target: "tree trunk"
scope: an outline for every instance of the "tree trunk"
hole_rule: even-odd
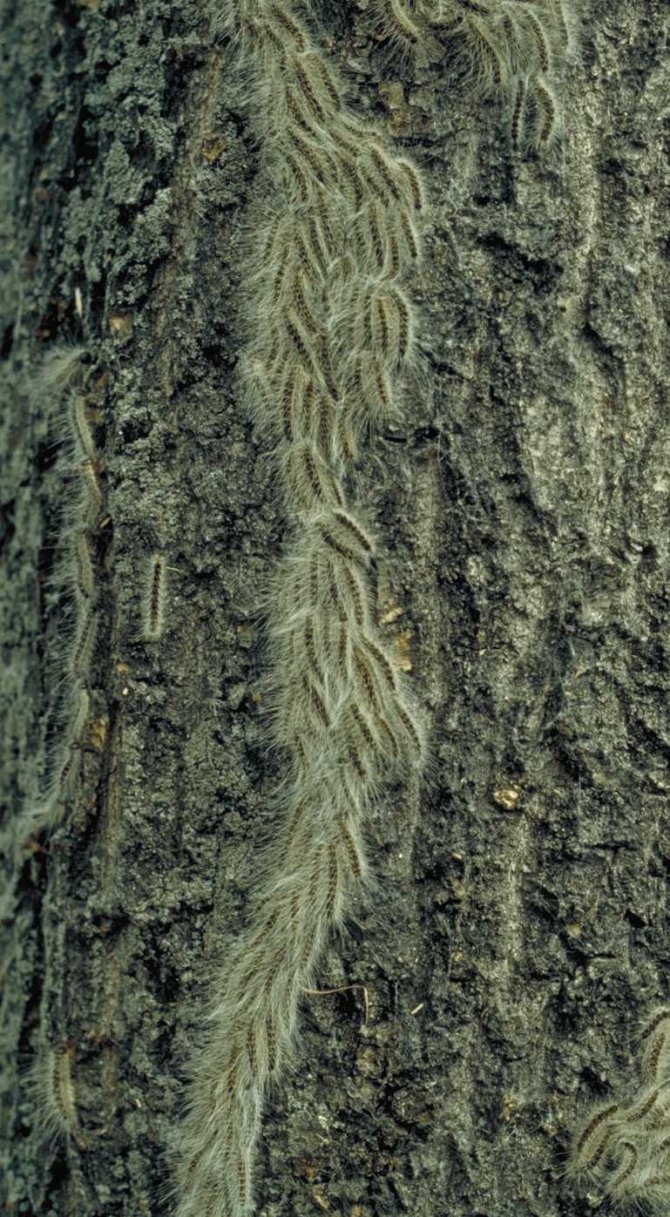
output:
[[[409,377],[402,421],[370,434],[350,486],[379,543],[377,615],[384,638],[397,648],[430,721],[430,762],[424,779],[389,785],[366,828],[375,884],[321,960],[317,990],[304,993],[295,1066],[267,1103],[255,1184],[257,1214],[453,1217],[549,1217],[590,1212],[600,1195],[564,1179],[572,1129],[594,1101],[636,1091],[634,1048],[639,1021],[667,995],[668,759],[668,246],[667,16],[662,0],[612,0],[575,14],[575,51],[561,68],[559,133],[548,149],[514,145],[504,103],[474,98],[440,35],[409,56],[378,35],[367,5],[321,6],[314,29],[332,64],[344,72],[353,109],[373,117],[424,169],[430,206],[424,262],[410,289],[421,310],[419,368]],[[246,338],[240,319],[250,212],[262,149],[234,51],[194,6],[4,2],[5,78],[2,473],[3,781],[2,1212],[87,1217],[169,1213],[187,1066],[214,978],[248,919],[262,843],[276,831],[273,798],[284,764],[268,745],[266,599],[287,530],[271,439],[247,417],[232,374]],[[77,595],[57,582],[76,557],[78,530],[90,540],[97,632],[87,671],[63,676],[77,632]],[[72,715],[69,696],[89,691],[70,795],[48,825],[33,814]],[[85,461],[72,434],[73,390],[82,403],[96,455]],[[71,390],[58,379],[69,358],[47,358],[70,343],[85,351]],[[76,521],[99,493],[94,525]]]

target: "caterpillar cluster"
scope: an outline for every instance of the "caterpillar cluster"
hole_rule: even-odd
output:
[[[211,1012],[209,1036],[195,1063],[177,1173],[178,1217],[242,1217],[250,1211],[253,1163],[265,1091],[282,1073],[291,1054],[301,993],[310,986],[326,938],[343,918],[368,871],[362,832],[368,808],[387,776],[421,768],[425,753],[424,730],[397,668],[375,625],[370,578],[376,543],[346,500],[343,478],[356,457],[361,435],[368,424],[394,418],[399,408],[398,376],[413,357],[415,318],[402,278],[421,257],[420,224],[425,205],[421,176],[411,161],[390,152],[380,134],[344,108],[342,86],[288,0],[247,0],[234,6],[229,29],[256,78],[256,117],[263,129],[265,166],[280,202],[259,224],[251,278],[252,333],[244,364],[244,383],[251,410],[274,435],[286,506],[292,521],[292,540],[276,577],[271,612],[275,659],[273,731],[289,767],[276,804],[285,828],[272,852],[250,930],[231,950]]]
[[[603,1103],[593,1108],[574,1138],[568,1172],[574,1177],[595,1185],[618,1206],[667,1213],[670,1202],[670,1008],[662,1007],[654,1011],[641,1035],[640,1086],[628,1101]]]
[[[556,68],[572,44],[572,27],[567,0],[380,0],[373,8],[376,23],[383,33],[410,51],[423,44],[429,30],[445,38],[453,66],[461,76],[469,94],[478,97],[499,97],[506,103],[511,134],[515,144],[548,145],[559,131],[560,110],[555,85]]]
[[[46,791],[30,802],[22,819],[22,826],[39,827],[56,823],[75,793],[81,770],[81,758],[90,711],[90,673],[98,622],[94,550],[95,536],[104,510],[99,461],[87,408],[87,400],[81,388],[83,351],[74,348],[70,351],[55,352],[45,366],[42,376],[42,391],[49,389],[60,394],[65,406],[66,437],[62,445],[61,461],[67,464],[66,512],[60,545],[61,553],[56,578],[60,596],[63,590],[70,604],[70,621],[63,631],[64,639],[61,645],[58,697],[60,707],[59,738],[48,761],[49,778]]]

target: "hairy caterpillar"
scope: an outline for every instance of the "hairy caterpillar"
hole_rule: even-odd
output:
[[[370,578],[375,541],[347,501],[343,480],[368,424],[393,417],[398,409],[398,375],[413,357],[416,319],[401,281],[421,255],[420,225],[425,203],[420,172],[407,158],[394,156],[378,131],[346,111],[339,79],[323,58],[290,0],[242,0],[230,7],[228,29],[255,80],[256,119],[263,134],[266,171],[274,184],[276,204],[259,224],[251,255],[250,340],[245,359],[244,390],[251,412],[273,430],[286,507],[292,520],[292,540],[275,578],[271,624],[275,651],[273,735],[288,757],[289,768],[278,804],[285,827],[266,864],[266,875],[250,930],[233,948],[213,999],[208,1036],[195,1061],[177,1168],[178,1217],[243,1217],[251,1208],[253,1162],[266,1088],[282,1073],[293,1049],[300,995],[311,983],[325,941],[344,916],[368,871],[362,834],[367,811],[389,773],[421,768],[425,755],[424,729],[401,676],[375,625]]]
[[[151,556],[147,571],[145,591],[142,601],[142,623],[140,636],[145,641],[150,642],[159,641],[165,631],[165,610],[167,591],[167,567],[164,555],[160,553],[156,553]]]

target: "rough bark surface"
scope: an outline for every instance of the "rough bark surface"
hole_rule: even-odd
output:
[[[349,79],[354,104],[381,119],[424,166],[432,203],[431,233],[421,283],[423,370],[408,387],[405,425],[369,439],[355,491],[380,540],[379,613],[408,646],[418,692],[433,716],[433,766],[422,788],[391,790],[369,832],[377,890],[322,965],[320,994],[305,994],[298,1068],[267,1110],[258,1187],[260,1216],[330,1212],[353,1217],[556,1217],[593,1211],[562,1180],[570,1129],[584,1107],[626,1079],[638,1019],[668,993],[668,799],[669,273],[667,218],[670,201],[667,16],[662,0],[585,5],[580,53],[566,73],[564,135],[548,154],[522,157],[511,145],[498,106],[470,103],[436,48],[411,66],[370,35],[363,8],[322,5],[322,39]],[[212,43],[205,10],[171,4],[5,3],[2,10],[4,92],[1,447],[2,795],[4,856],[0,1202],[8,1213],[86,1217],[169,1213],[170,1147],[177,1144],[183,1068],[211,973],[244,922],[281,760],[266,749],[262,599],[285,533],[269,443],[241,412],[233,388],[246,217],[258,155],[225,46]],[[64,405],[35,388],[43,353],[62,341],[80,342],[92,356],[107,511],[97,539],[103,615],[93,664],[94,732],[89,733],[78,803],[55,831],[18,838],[15,825],[43,762],[62,617],[48,586],[68,484],[58,457]],[[30,1069],[40,1044],[71,1053],[78,1133],[50,1143],[37,1125]],[[150,555],[162,548],[170,566],[165,637],[154,645],[138,640],[140,606]]]

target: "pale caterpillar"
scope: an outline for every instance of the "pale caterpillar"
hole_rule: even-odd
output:
[[[41,1136],[48,1142],[65,1137],[76,1136],[79,1129],[79,1120],[72,1068],[75,1050],[72,1043],[66,1041],[57,1048],[49,1047],[41,1052],[31,1067],[28,1077],[28,1089],[31,1094],[36,1126]]]
[[[164,555],[157,551],[151,557],[147,570],[145,590],[142,600],[142,622],[140,636],[145,642],[154,642],[160,640],[164,632],[165,626],[165,611],[167,591],[167,567]]]
[[[20,819],[21,832],[53,825],[62,815],[75,793],[81,770],[81,758],[90,708],[90,670],[97,634],[96,588],[94,552],[95,533],[102,514],[102,492],[99,468],[93,433],[81,384],[83,378],[82,349],[74,347],[54,352],[45,362],[38,384],[40,398],[61,397],[64,434],[59,440],[65,506],[60,541],[61,554],[53,584],[58,588],[59,601],[63,591],[69,603],[69,623],[62,620],[57,675],[60,712],[57,725],[58,737],[49,757],[47,785],[34,799],[29,799]]]
[[[343,481],[368,426],[396,416],[399,406],[398,376],[415,355],[415,316],[402,279],[420,257],[424,190],[419,170],[406,158],[393,155],[379,132],[346,110],[340,79],[322,57],[291,0],[244,0],[229,7],[227,29],[255,83],[255,119],[263,135],[265,170],[274,187],[275,204],[256,225],[249,291],[250,340],[244,361],[244,390],[251,410],[274,435],[286,507],[293,522],[293,536],[276,576],[269,610],[275,657],[273,735],[287,759],[288,770],[275,803],[285,825],[270,854],[250,929],[231,951],[213,996],[207,1038],[193,1064],[188,1113],[181,1131],[177,1179],[179,1217],[242,1217],[251,1210],[253,1164],[266,1088],[283,1073],[293,1048],[300,994],[310,987],[326,939],[347,913],[368,872],[363,833],[367,810],[389,775],[421,769],[426,753],[424,729],[393,656],[377,631],[370,579],[376,541],[347,501]]]
[[[590,1189],[597,1187],[620,1208],[665,1213],[670,1202],[670,1056],[667,1049],[667,1038],[670,1033],[670,1008],[658,1007],[643,1027],[641,1034],[640,1071],[641,1085],[627,1100],[602,1103],[592,1109],[574,1136],[569,1158],[567,1174],[576,1180],[586,1181]]]

